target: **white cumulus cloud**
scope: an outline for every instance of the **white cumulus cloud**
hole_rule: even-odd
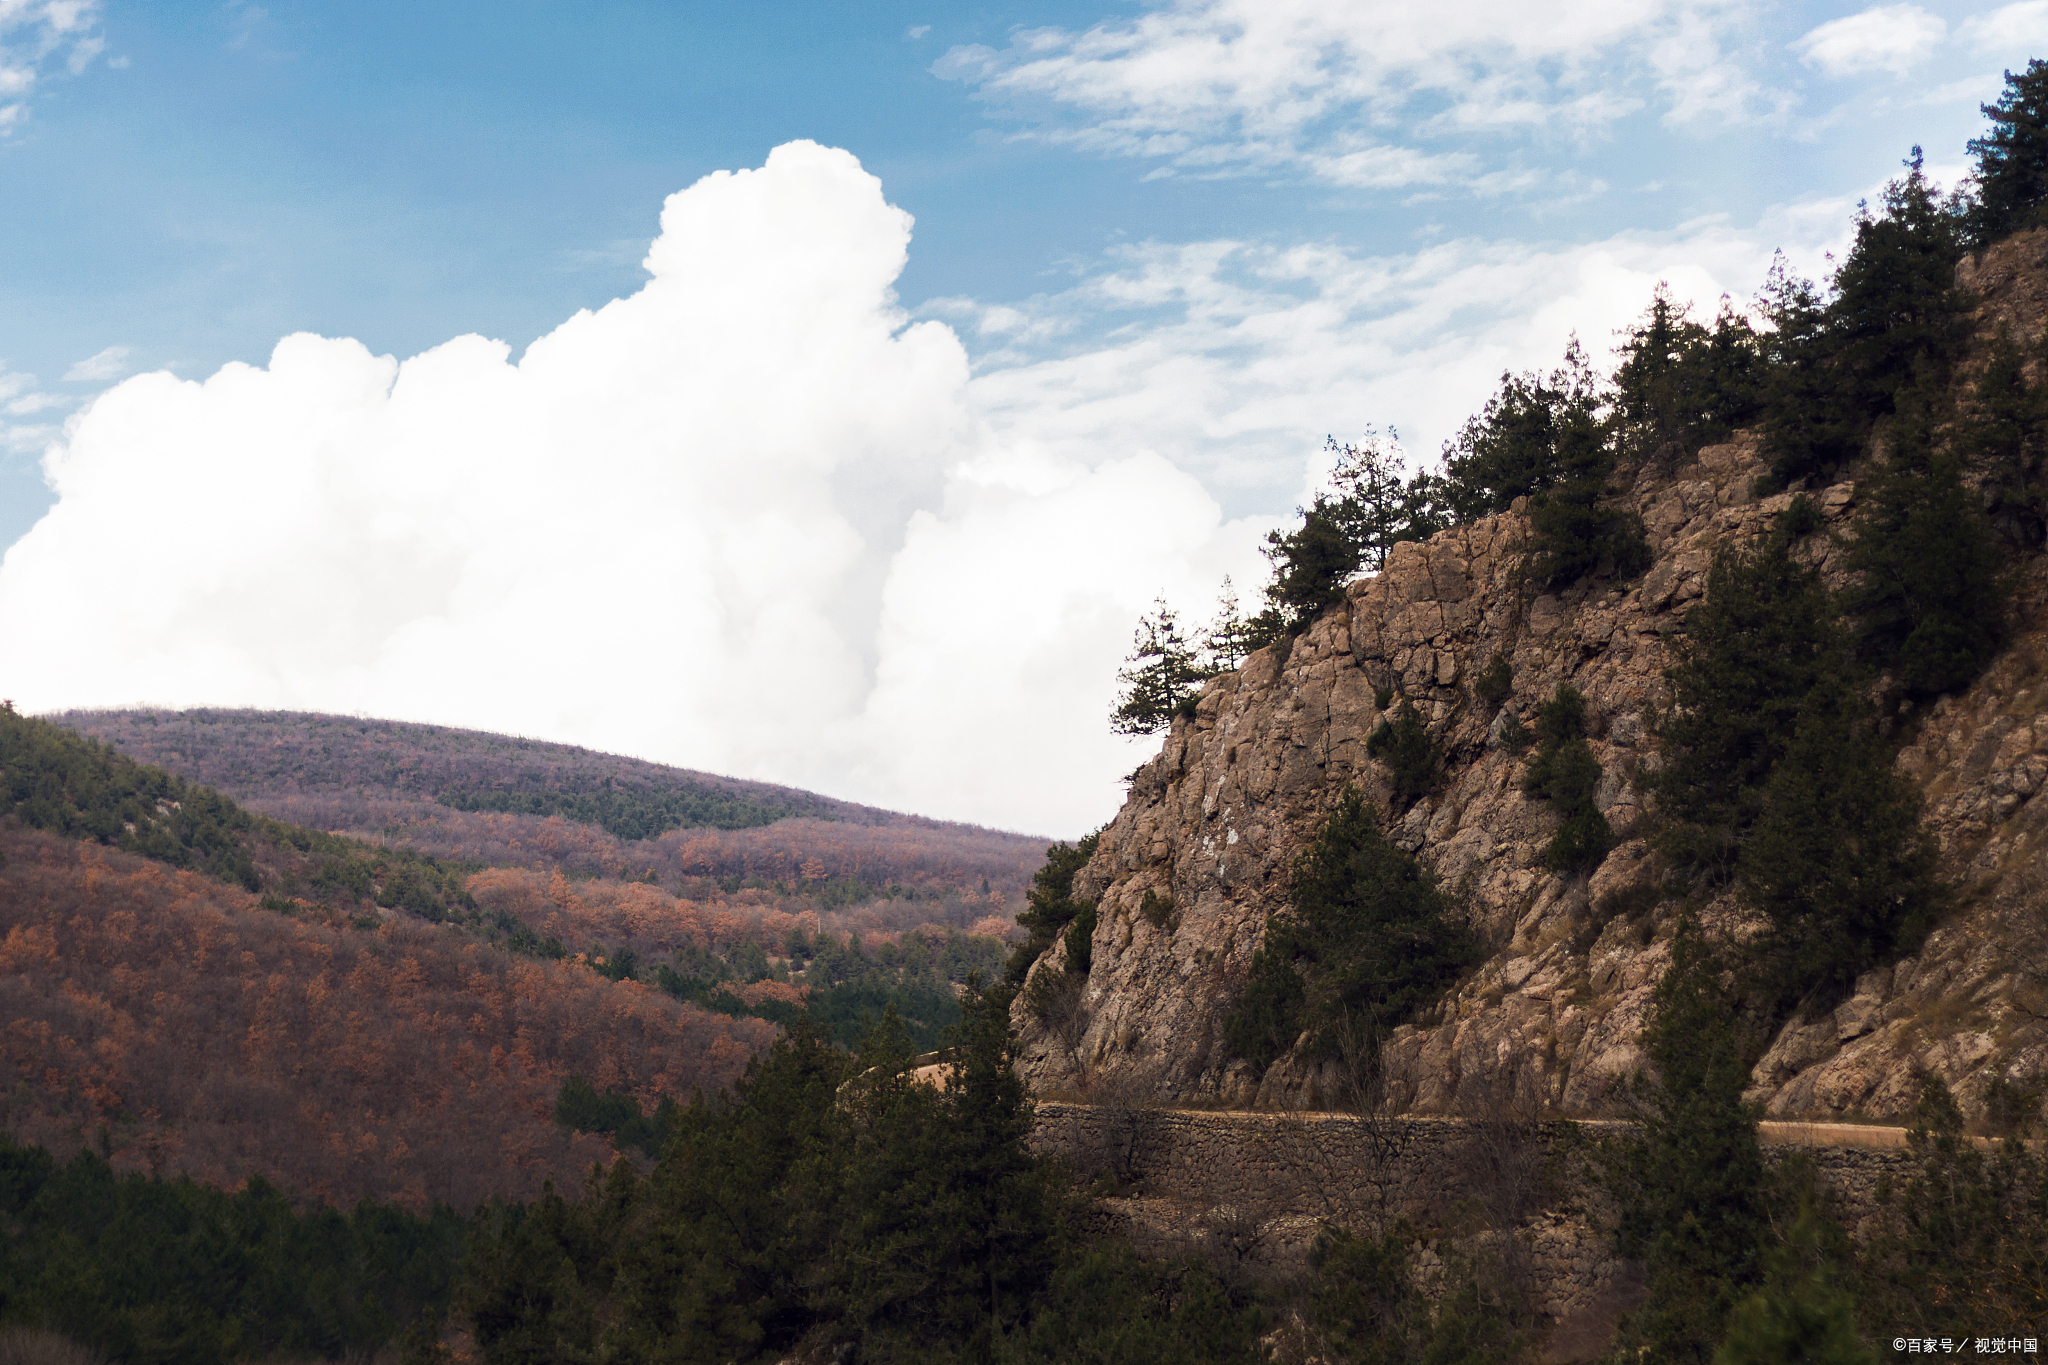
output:
[[[1265,576],[1257,538],[1322,477],[1321,437],[1394,424],[1425,459],[1486,398],[1501,370],[1551,365],[1575,332],[1598,361],[1663,279],[1701,314],[1755,289],[1778,245],[1809,271],[1846,236],[1853,197],[1789,205],[1744,228],[1719,220],[1548,247],[1472,236],[1397,255],[1235,240],[1139,243],[1112,251],[1065,290],[1023,300],[934,299],[919,322],[894,300],[911,224],[849,154],[799,142],[776,149],[762,169],[711,176],[668,200],[640,292],[572,318],[515,360],[503,344],[469,335],[399,363],[343,338],[287,337],[263,368],[233,364],[199,383],[156,372],[121,381],[71,417],[44,461],[58,504],[0,563],[0,690],[35,709],[104,703],[246,704],[356,711],[541,735],[943,815],[1070,836],[1109,816],[1137,752],[1105,726],[1115,670],[1155,593],[1199,617],[1227,572],[1250,601]],[[0,401],[29,394],[30,378],[0,374]],[[972,365],[955,327],[988,349]]]
[[[1255,574],[1258,523],[1228,523],[1201,484],[1163,458],[1134,448],[1086,461],[993,433],[970,402],[968,357],[949,328],[903,315],[891,288],[905,261],[911,223],[849,153],[793,142],[753,171],[714,174],[668,199],[640,292],[569,320],[514,360],[503,343],[463,336],[401,363],[346,339],[288,336],[262,368],[233,363],[200,383],[157,372],[126,379],[74,416],[44,462],[57,504],[0,562],[0,682],[29,709],[151,701],[351,710],[536,734],[1012,827],[1071,834],[1108,815],[1130,753],[1104,726],[1110,680],[1136,617],[1159,589],[1200,601],[1224,573]]]
[[[1819,25],[1791,45],[1804,61],[1833,78],[1880,70],[1902,75],[1939,45],[1947,34],[1946,21],[1916,5],[1908,3],[1873,8]]]

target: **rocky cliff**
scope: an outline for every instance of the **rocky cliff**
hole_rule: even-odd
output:
[[[1221,1030],[1271,913],[1285,903],[1289,869],[1350,783],[1386,808],[1387,772],[1365,751],[1390,689],[1416,702],[1449,757],[1443,779],[1399,821],[1394,837],[1433,868],[1488,944],[1488,958],[1428,1017],[1395,1033],[1383,1056],[1391,1104],[1416,1113],[1455,1113],[1515,1093],[1559,1113],[1599,1113],[1617,1080],[1640,1066],[1636,1041],[1648,995],[1668,959],[1674,905],[1660,902],[1650,872],[1640,777],[1659,760],[1653,720],[1668,698],[1665,670],[1717,549],[1756,538],[1792,496],[1754,497],[1762,466],[1754,438],[1738,437],[1673,468],[1642,470],[1631,491],[1656,559],[1638,579],[1589,578],[1558,594],[1534,591],[1522,567],[1527,518],[1518,509],[1402,546],[1309,629],[1207,683],[1193,717],[1175,720],[1159,754],[1132,775],[1128,800],[1076,881],[1076,894],[1099,901],[1082,1033],[1055,1037],[1019,1003],[1024,1073],[1039,1094],[1081,1093],[1105,1084],[1165,1101],[1295,1108],[1327,1102],[1337,1079],[1327,1066],[1285,1058],[1261,1078],[1228,1052]],[[1755,1094],[1774,1115],[1895,1117],[1910,1108],[1919,1070],[1942,1073],[1970,1110],[1997,1076],[2024,1083],[2048,1071],[2048,801],[2036,797],[2048,774],[2048,575],[2038,552],[2018,562],[2009,645],[1974,686],[1909,715],[1897,764],[1918,786],[1958,897],[1917,954],[1860,978],[1853,997],[1829,1014],[1787,1023],[1755,1070]],[[1585,694],[1603,777],[1596,801],[1620,838],[1591,874],[1552,873],[1542,859],[1558,817],[1521,787],[1525,758],[1501,742],[1508,714],[1527,723],[1562,682]],[[2048,306],[2041,270],[2048,234],[2031,232],[1963,266],[1963,281],[1977,291],[1980,336],[2006,322],[2018,336],[2039,336]],[[1846,482],[1811,491],[1828,523],[1808,551],[1834,583],[1858,489]],[[1471,684],[1498,654],[1512,666],[1513,693],[1499,709],[1479,701]],[[1066,946],[1055,944],[1034,971],[1062,969]],[[1731,899],[1708,908],[1725,925],[1736,913]]]

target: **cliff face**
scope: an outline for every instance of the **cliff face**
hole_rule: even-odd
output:
[[[1286,1057],[1261,1079],[1228,1052],[1221,1030],[1271,913],[1285,903],[1289,869],[1350,783],[1386,809],[1386,771],[1366,753],[1381,689],[1397,688],[1417,704],[1449,756],[1444,777],[1395,827],[1395,838],[1436,870],[1488,944],[1488,958],[1429,1019],[1397,1031],[1384,1055],[1390,1102],[1410,1112],[1458,1112],[1514,1092],[1567,1112],[1597,1112],[1617,1079],[1640,1065],[1636,1040],[1648,995],[1668,959],[1672,914],[1652,892],[1639,777],[1658,762],[1653,715],[1669,701],[1664,671],[1717,548],[1757,538],[1791,495],[1756,500],[1751,485],[1764,470],[1752,439],[1707,448],[1678,470],[1644,471],[1632,492],[1656,558],[1642,578],[1620,583],[1596,576],[1558,594],[1533,593],[1519,567],[1527,520],[1518,510],[1403,546],[1301,637],[1263,651],[1207,685],[1193,718],[1177,720],[1075,884],[1099,903],[1082,1036],[1069,1047],[1018,1006],[1025,1076],[1039,1093],[1077,1092],[1104,1083],[1164,1100],[1297,1107],[1327,1100],[1335,1073]],[[1970,1110],[1997,1075],[2024,1082],[2048,1067],[2048,800],[2035,799],[2048,771],[2048,575],[2036,554],[2017,567],[2013,627],[2007,648],[1973,687],[1914,716],[1898,765],[1918,786],[1959,896],[1919,953],[1860,979],[1854,997],[1828,1016],[1788,1023],[1756,1069],[1754,1094],[1776,1115],[1902,1115],[1911,1105],[1919,1069],[1942,1073]],[[1527,722],[1562,682],[1584,693],[1603,776],[1597,799],[1620,841],[1591,875],[1551,873],[1542,860],[1558,818],[1520,785],[1526,761],[1499,741],[1507,711]],[[2022,337],[2041,332],[2043,234],[2028,234],[1965,266],[1964,281],[1981,291],[1980,334],[2005,321]],[[1833,583],[1857,489],[1850,482],[1811,491],[1831,532],[1806,542]],[[1499,712],[1473,696],[1470,683],[1498,653],[1513,667],[1513,694]],[[1708,921],[1732,927],[1737,909],[1729,899],[1707,908]],[[1064,967],[1064,945],[1056,945],[1034,970]]]

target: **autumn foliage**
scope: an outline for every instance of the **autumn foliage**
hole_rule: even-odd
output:
[[[8,824],[0,835],[0,1126],[58,1152],[100,1147],[120,1170],[179,1171],[231,1188],[255,1172],[324,1202],[376,1197],[422,1210],[438,1200],[465,1209],[488,1197],[531,1198],[546,1177],[571,1178],[611,1155],[607,1142],[556,1127],[551,1114],[562,1083],[572,1072],[643,1099],[725,1087],[775,1032],[766,1022],[710,1014],[637,982],[612,982],[574,962],[551,963],[505,953],[453,928],[396,919],[368,932],[310,907],[299,916],[278,915],[235,886],[122,852]]]

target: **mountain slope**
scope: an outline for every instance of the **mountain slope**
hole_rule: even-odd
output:
[[[1263,1074],[1230,1050],[1222,1034],[1271,915],[1285,908],[1291,869],[1350,783],[1396,817],[1388,829],[1453,891],[1485,946],[1485,961],[1438,1005],[1395,1032],[1382,1057],[1390,1103],[1420,1112],[1472,1109],[1518,1094],[1570,1112],[1599,1111],[1641,1062],[1636,1035],[1681,912],[1737,939],[1755,932],[1732,896],[1675,899],[1646,841],[1646,777],[1666,756],[1656,725],[1672,699],[1666,674],[1718,550],[1758,543],[1795,495],[1757,496],[1769,473],[1753,436],[1703,448],[1677,467],[1639,464],[1622,504],[1639,510],[1653,561],[1636,579],[1596,572],[1564,591],[1545,591],[1523,568],[1532,526],[1522,506],[1395,548],[1382,573],[1355,583],[1306,631],[1208,683],[1192,715],[1175,720],[1159,755],[1134,773],[1129,799],[1074,882],[1074,896],[1098,901],[1079,1027],[1062,1034],[1021,996],[1014,1017],[1027,1039],[1025,1070],[1041,1093],[1109,1083],[1170,1098],[1293,1106],[1326,1102],[1344,1088],[1339,1062],[1301,1047]],[[2048,809],[2035,795],[2048,775],[2048,571],[2037,547],[2015,557],[2006,645],[1972,685],[1893,721],[1899,768],[1920,794],[1955,898],[1924,944],[1783,1023],[1756,1068],[1753,1095],[1778,1115],[1902,1115],[1914,1101],[1916,1072],[1940,1073],[1974,1113],[1997,1087],[2037,1087],[2048,1068],[2048,1032],[2041,1025]],[[1585,697],[1597,806],[1617,841],[1588,873],[1545,865],[1560,814],[1525,782],[1529,766],[1513,742],[1564,684]],[[2048,233],[2014,237],[1965,267],[1977,291],[1975,377],[1999,328],[2037,337],[2048,317],[2048,288],[2038,264]],[[1842,478],[1808,489],[1816,515],[1798,553],[1835,589],[1848,584],[1849,527],[1872,485]],[[1423,796],[1404,812],[1388,761],[1367,751],[1372,734],[1398,718],[1398,697],[1411,701],[1445,761]],[[1499,659],[1512,682],[1498,709],[1477,684]],[[1059,939],[1033,971],[1064,971],[1070,944]]]
[[[216,788],[249,808],[291,823],[409,846],[456,860],[614,878],[655,875],[669,885],[697,876],[800,884],[808,879],[845,882],[846,895],[910,887],[950,908],[946,915],[924,915],[965,926],[988,912],[951,913],[987,900],[988,891],[1014,900],[1043,856],[1046,840],[861,806],[794,789],[700,773],[556,744],[443,727],[308,713],[199,709],[67,712],[48,718],[138,759]]]
[[[848,1040],[893,1002],[919,1044],[929,1047],[958,1012],[953,984],[1000,961],[998,941],[932,922],[934,914],[985,919],[1001,893],[953,885],[831,900],[848,887],[794,868],[783,887],[688,876],[677,887],[566,876],[558,865],[485,868],[287,824],[60,727],[0,709],[0,1123],[10,1135],[64,1152],[94,1146],[121,1168],[187,1172],[227,1187],[260,1173],[298,1194],[346,1203],[373,1196],[416,1206],[532,1196],[545,1178],[573,1179],[610,1146],[556,1126],[556,1097],[573,1074],[646,1107],[726,1087],[783,1023],[807,1009]],[[562,817],[468,816],[534,822],[543,837],[575,827]],[[876,929],[885,909],[915,916],[907,933]],[[867,926],[830,933],[819,912]],[[476,1161],[478,1142],[503,1159]]]

